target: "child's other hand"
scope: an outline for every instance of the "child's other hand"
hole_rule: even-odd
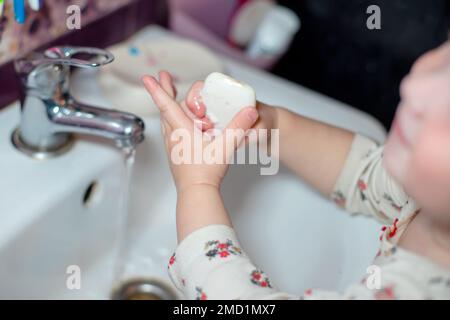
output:
[[[205,116],[204,110],[195,110],[191,113],[192,108],[187,108],[185,100],[178,104],[176,100],[176,92],[170,75],[166,72],[160,72],[159,77],[159,82],[151,76],[143,76],[143,82],[160,111],[161,119],[161,126],[172,173],[179,193],[191,186],[198,185],[207,185],[219,188],[228,168],[227,159],[233,156],[236,146],[242,142],[244,135],[240,135],[237,139],[229,139],[223,134],[212,139],[208,139],[204,131],[211,128],[211,123]],[[244,133],[253,126],[258,118],[258,112],[255,108],[249,107],[240,111],[225,130],[232,130],[239,129]],[[206,161],[204,157],[195,159],[195,154],[201,151],[200,155],[205,154],[205,148],[223,151],[215,155],[213,163]],[[199,135],[201,140],[199,145],[194,144],[194,135]],[[193,93],[198,87],[197,83],[191,90],[190,96],[193,100]],[[199,127],[195,119],[200,119],[202,123]]]
[[[197,81],[192,87],[188,93],[186,98],[185,105],[190,112],[196,119],[201,121],[203,125],[202,130],[205,131],[214,128],[214,125],[207,116],[207,107],[203,104],[200,93],[203,87],[204,83],[203,81]],[[270,130],[277,128],[277,117],[276,108],[267,105],[258,101],[257,100],[256,108],[260,116],[252,128],[256,130],[263,129],[268,130],[269,138],[267,143],[270,143]],[[256,143],[259,141],[249,141],[249,137],[245,136],[245,143]]]

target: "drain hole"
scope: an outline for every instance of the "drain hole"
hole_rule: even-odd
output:
[[[87,207],[91,205],[92,204],[96,194],[98,190],[98,185],[97,181],[92,181],[94,182],[90,183],[85,192],[83,196],[83,200],[82,201],[84,206]]]
[[[113,292],[111,298],[114,300],[177,300],[176,296],[173,292],[173,290],[163,283],[159,281],[144,279],[138,280],[133,280],[126,282],[114,291]]]

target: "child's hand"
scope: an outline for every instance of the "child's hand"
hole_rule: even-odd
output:
[[[159,76],[159,82],[154,78],[150,76],[143,77],[143,81],[146,87],[160,111],[161,117],[161,125],[167,151],[170,161],[171,170],[179,193],[183,192],[186,188],[196,185],[206,185],[219,188],[228,168],[227,159],[233,156],[236,147],[244,140],[244,135],[240,135],[237,139],[229,139],[223,134],[212,139],[208,139],[203,131],[211,128],[211,122],[205,117],[204,110],[197,109],[194,116],[190,111],[194,109],[186,107],[186,102],[176,103],[176,93],[170,75],[166,72],[161,72]],[[225,130],[232,130],[239,129],[245,132],[253,126],[258,118],[258,112],[255,108],[249,107],[239,112]],[[214,164],[206,164],[204,157],[195,159],[194,155],[200,151],[204,154],[206,148],[220,150],[214,159]],[[192,87],[188,100],[194,98],[194,93],[198,87],[198,83]],[[201,137],[199,145],[194,145],[194,134]],[[195,124],[193,119],[199,119],[203,122],[200,127]],[[189,160],[181,163],[177,157]],[[180,150],[182,144],[189,147]],[[191,100],[191,106],[195,103]],[[181,134],[183,140],[179,140]]]
[[[202,130],[207,131],[215,126],[214,125],[207,116],[207,107],[203,104],[200,93],[203,87],[204,83],[203,81],[198,81],[193,85],[186,98],[185,105],[194,117],[203,123]],[[277,115],[276,108],[267,105],[257,101],[256,108],[260,116],[252,128],[256,130],[263,129],[268,130],[268,139],[267,143],[270,143],[270,129],[277,129]],[[245,143],[256,143],[259,141],[249,141],[249,137],[245,136]]]

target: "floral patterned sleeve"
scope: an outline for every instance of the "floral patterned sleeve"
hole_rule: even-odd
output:
[[[195,231],[182,241],[169,262],[169,274],[174,284],[183,294],[186,299],[197,300],[250,300],[261,299],[272,300],[303,299],[307,300],[328,299],[338,300],[345,299],[361,299],[365,300],[382,299],[450,299],[450,270],[441,268],[422,258],[399,248],[391,249],[389,254],[377,257],[374,262],[374,275],[365,277],[342,292],[310,289],[300,296],[291,295],[278,290],[266,274],[254,265],[242,249],[232,228],[222,225],[211,225]],[[380,279],[376,278],[377,269]]]
[[[200,229],[192,233],[181,242],[176,251],[169,261],[169,274],[174,284],[184,295],[186,299],[207,300],[214,299],[234,300],[239,299],[290,299],[290,295],[281,293],[276,289],[263,271],[255,267],[242,249],[232,228],[224,225],[212,225]]]
[[[409,199],[408,195],[404,192],[403,188],[397,184],[387,172],[383,164],[383,146],[379,146],[371,140],[361,135],[355,135],[349,155],[338,179],[331,195],[332,200],[341,207],[353,214],[361,214],[373,216],[385,224],[391,223],[398,218],[402,209],[407,203]]]

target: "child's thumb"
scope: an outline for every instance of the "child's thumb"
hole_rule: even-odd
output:
[[[246,107],[239,112],[232,120],[225,130],[222,133],[223,138],[224,140],[225,154],[228,158],[233,154],[235,150],[241,143],[245,137],[246,132],[255,124],[259,117],[258,110],[254,107]]]
[[[246,107],[236,114],[232,120],[227,127],[227,129],[241,129],[245,131],[246,131],[252,127],[256,122],[259,116],[259,114],[256,108],[254,107]]]

